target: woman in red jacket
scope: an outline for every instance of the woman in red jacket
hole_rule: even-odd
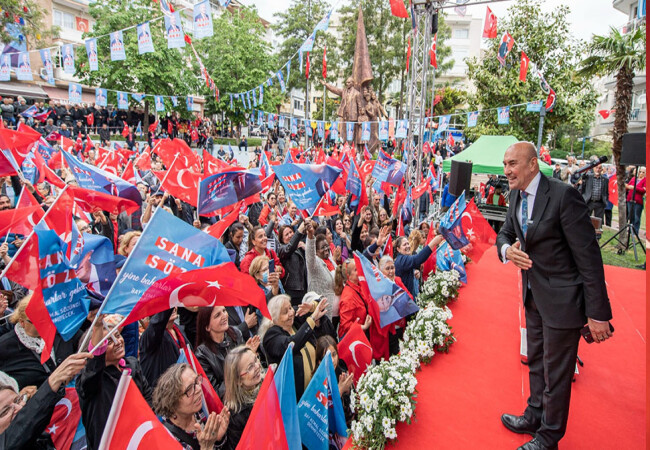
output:
[[[241,261],[240,264],[240,271],[247,274],[249,273],[249,269],[252,262],[255,257],[264,255],[268,257],[270,261],[274,261],[275,270],[281,279],[285,276],[285,272],[275,251],[266,248],[268,239],[263,228],[259,226],[253,228],[253,229],[249,236],[249,250]]]
[[[277,216],[277,196],[275,192],[271,190],[267,197],[267,203],[264,204],[263,208],[260,213],[258,221],[261,226],[267,226],[269,219],[269,214],[275,211]]]

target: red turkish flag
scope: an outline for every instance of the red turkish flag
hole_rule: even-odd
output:
[[[339,356],[346,364],[348,369],[354,376],[355,385],[358,380],[366,371],[371,364],[373,351],[369,341],[359,323],[355,323],[350,326],[349,330],[338,345]]]
[[[340,214],[340,209],[335,205],[331,205],[325,200],[328,196],[327,194],[322,197],[317,206],[313,214],[314,217],[330,217],[335,215]]]
[[[93,113],[89,113],[91,114],[86,115],[86,121],[89,126],[95,125],[94,124],[94,117]]]
[[[166,167],[170,167],[175,159],[177,158],[180,165],[179,167],[186,168],[198,173],[201,169],[200,159],[197,153],[192,150],[184,140],[180,139],[162,139],[157,144],[153,150],[163,161]]]
[[[520,70],[519,78],[521,82],[526,82],[527,74],[528,69],[530,60],[529,59],[523,50],[521,53]]]
[[[159,124],[159,121],[155,121],[152,125],[151,123],[148,128],[149,132],[154,133],[155,133],[156,130]]]
[[[412,189],[412,200],[416,200],[421,197],[424,193],[429,191],[431,187],[431,177],[427,177],[427,178],[423,180],[421,184],[417,186]]]
[[[69,190],[74,196],[74,200],[83,211],[90,213],[94,212],[98,210],[102,210],[118,214],[124,211],[130,214],[142,208],[135,201],[84,188],[74,186],[70,186]]]
[[[422,272],[423,280],[426,281],[430,274],[435,274],[437,263],[437,252],[433,251],[429,258],[425,261],[423,265]],[[433,220],[430,224],[429,232],[426,238],[427,243],[431,241],[436,235],[436,230]]]
[[[149,150],[145,150],[135,159],[134,164],[139,169],[145,171],[151,170],[151,156]]]
[[[548,112],[552,111],[555,105],[556,101],[556,94],[555,92],[551,87],[546,101],[545,107],[547,112]]]
[[[116,176],[119,176],[119,170],[121,165],[122,159],[121,155],[114,151],[107,151],[106,153],[97,164],[97,167]]]
[[[25,131],[28,129],[34,131],[34,130],[27,126],[23,126],[22,131],[6,129],[0,129],[0,149],[9,150],[20,167],[24,160],[28,155],[33,144],[39,140],[41,136]]]
[[[178,159],[165,171],[154,171],[153,174],[161,180],[161,188],[168,192],[173,196],[182,200],[191,205],[196,207],[198,204],[198,186],[202,177],[200,173],[194,172],[189,169],[182,166]]]
[[[437,69],[438,68],[437,63],[437,49],[436,51],[437,43],[437,33],[436,33],[433,38],[430,50],[429,52],[430,56],[430,63],[433,67]]]
[[[28,235],[31,231],[36,223],[38,223],[44,214],[42,209],[38,203],[36,205],[0,211],[0,236],[4,236],[10,232],[18,234]],[[24,188],[23,192],[27,190]]]
[[[99,448],[109,448],[113,450],[122,450],[143,448],[161,448],[182,450],[182,446],[172,436],[150,408],[140,391],[129,375],[124,372],[118,386],[109,417],[114,419],[106,424]]]
[[[599,110],[598,112],[601,116],[604,119],[608,119],[612,111],[613,110]]]
[[[608,185],[608,198],[611,203],[615,205],[618,205],[618,191],[617,178],[616,173],[609,178]]]
[[[326,79],[327,77],[327,64],[326,47],[324,47],[322,67],[322,71],[323,79]]]
[[[56,448],[65,449],[70,449],[74,439],[81,417],[81,411],[78,397],[75,387],[65,388],[65,396],[56,404],[49,424],[46,429],[50,436]]]
[[[497,18],[494,14],[489,7],[487,7],[486,14],[485,22],[482,37],[490,39],[497,37]]]
[[[241,201],[231,206],[231,211],[227,214],[222,215],[221,219],[216,223],[207,228],[207,233],[216,238],[220,239],[228,228],[239,218],[239,214],[246,210],[246,205],[244,201]]]
[[[393,248],[392,235],[389,235],[384,247],[383,251],[383,255],[393,256]]]
[[[305,73],[306,79],[309,79],[310,63],[310,56],[309,52],[306,52],[306,68]]]
[[[124,124],[122,132],[121,131],[122,136],[126,138],[129,134],[129,128],[127,122],[124,122]]]
[[[408,18],[408,14],[404,3],[403,0],[390,0],[390,2],[391,12],[393,16],[401,18]]]
[[[130,183],[136,185],[137,181],[135,175],[135,169],[134,169],[132,161],[129,161],[124,169],[122,173],[121,178]]]
[[[496,244],[496,234],[482,214],[478,209],[472,197],[461,217],[461,223],[464,232],[470,242],[470,244],[463,248],[463,252],[469,256],[473,261],[478,262],[485,252]]]

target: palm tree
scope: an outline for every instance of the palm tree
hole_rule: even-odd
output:
[[[625,169],[620,164],[623,135],[628,132],[629,115],[631,110],[635,72],[644,70],[646,65],[645,32],[645,24],[630,33],[624,34],[612,27],[608,36],[594,36],[588,47],[590,55],[581,62],[580,74],[590,76],[596,75],[600,76],[615,75],[616,80],[615,101],[615,117],[613,131],[613,142],[612,151],[616,168],[618,191],[619,230],[627,224],[625,178]]]

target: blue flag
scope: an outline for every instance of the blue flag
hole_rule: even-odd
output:
[[[477,124],[477,120],[479,115],[479,111],[475,111],[471,112],[467,112],[467,126],[470,127],[475,127]]]
[[[346,140],[350,142],[354,140],[354,127],[355,123],[353,122],[346,122]]]
[[[95,102],[98,106],[102,106],[106,107],[107,105],[107,90],[102,88],[96,88],[95,93]]]
[[[157,208],[119,274],[103,304],[103,313],[116,313],[127,317],[142,295],[155,281],[174,274],[219,264],[231,261],[226,249],[219,240],[199,230],[161,208]]]
[[[98,70],[98,65],[97,42],[97,38],[86,39],[85,44],[89,65],[90,71],[94,71]]]
[[[213,25],[211,9],[209,0],[205,0],[196,4],[195,4],[193,9],[194,35],[194,39],[201,39],[207,37],[213,36]]]
[[[137,102],[141,102],[144,99],[146,95],[138,93],[133,93],[132,95],[131,93],[131,97],[137,101]]]
[[[165,111],[164,99],[163,96],[159,95],[155,95],[154,97],[155,109],[157,112],[161,112]]]
[[[392,158],[382,150],[380,150],[374,167],[372,173],[372,175],[378,183],[385,182],[397,186],[401,183],[405,173],[406,167],[401,161]]]
[[[10,81],[11,77],[11,54],[5,53],[0,55],[0,81]]]
[[[73,74],[75,73],[75,62],[74,49],[73,44],[67,44],[62,46],[62,51],[61,49],[62,56],[64,73]]]
[[[150,30],[149,22],[145,22],[145,23],[137,25],[136,29],[137,33],[138,45],[139,54],[143,54],[147,53],[154,52],[153,42]]]
[[[526,111],[529,112],[540,112],[542,104],[542,100],[536,100],[538,101],[528,102],[526,106]]]
[[[164,17],[165,27],[168,43],[168,48],[181,48],[185,47],[184,33],[182,27],[180,15],[178,11],[176,11],[170,14],[166,14]]]
[[[318,367],[298,404],[298,411],[302,443],[310,450],[328,450],[330,446],[330,440],[335,441],[339,435],[342,439],[347,437],[347,427],[343,408],[331,355],[329,350]],[[337,449],[341,447],[334,444]]]
[[[38,184],[40,177],[40,173],[35,163],[34,159],[35,157],[34,152],[37,151],[36,148],[32,148],[32,149],[28,154],[23,161],[21,165],[22,172],[24,177],[33,185]]]
[[[52,157],[55,152],[51,145],[43,138],[40,138],[38,142],[36,149],[47,164]]]
[[[39,51],[41,58],[41,60],[46,71],[47,77],[47,82],[54,85],[55,81],[53,75],[53,64],[51,54],[51,49],[42,49]]]
[[[463,192],[445,214],[441,220],[440,225],[440,231],[446,240],[453,249],[457,250],[469,244],[469,242],[462,228],[461,220],[466,207],[465,192]]]
[[[285,190],[286,195],[289,196],[299,209],[305,210],[315,209],[319,202],[340,174],[342,169],[323,164],[318,165],[296,164],[283,164],[273,167],[276,175]]]
[[[141,122],[142,121],[139,121],[136,130],[136,134],[138,134],[141,138],[143,134],[143,132]]]
[[[72,104],[78,104],[82,102],[82,88],[80,84],[76,83],[70,83],[69,86],[69,102]]]
[[[117,94],[117,105],[118,109],[123,110],[128,110],[128,93],[126,92],[118,91]]]
[[[442,115],[444,116],[440,116],[439,121],[438,132],[446,131],[448,129],[450,121],[451,115]]]
[[[66,246],[53,230],[34,229],[38,242],[40,276],[42,283],[43,300],[53,323],[64,340],[68,341],[72,338],[86,319],[90,302],[83,285],[76,275],[65,255]]]
[[[354,257],[361,285],[366,285],[371,296],[377,303],[380,314],[380,325],[382,328],[402,318],[419,311],[419,308],[411,298],[408,292],[405,291],[395,283],[383,275],[383,273],[364,256],[359,252],[355,250]]]
[[[88,279],[85,285],[96,292],[100,292],[103,296],[107,295],[116,277],[116,273],[113,247],[111,242],[107,237],[100,235],[84,233],[83,238],[84,243],[80,258],[80,262],[77,271],[82,271],[88,274]]]
[[[498,116],[498,124],[502,125],[506,125],[509,124],[510,116],[510,109],[509,105],[504,107],[499,107],[497,108]]]
[[[461,282],[467,283],[467,277],[464,264],[462,260],[462,256],[461,252],[450,247],[448,243],[444,242],[441,246],[438,247],[437,254],[437,268],[444,271],[455,270],[459,273]]]
[[[37,113],[38,115],[39,109],[34,105],[31,106],[21,113],[19,115],[23,116],[24,117],[34,117]]]
[[[293,343],[290,343],[274,375],[274,379],[279,401],[289,450],[301,450],[302,448],[296,396],[293,359]]]
[[[262,188],[259,169],[243,170],[220,173],[204,178],[200,183],[199,188],[198,205],[199,215],[214,215],[215,211],[234,204],[251,196],[261,192]]]
[[[350,192],[351,196],[350,208],[358,213],[358,209],[363,192],[364,188],[360,175],[355,162],[353,158],[350,162],[350,166],[349,175],[345,186],[346,191]]]
[[[33,79],[31,67],[30,56],[29,52],[20,52],[18,59],[18,63],[15,69],[16,77],[19,80],[32,81]]]
[[[174,108],[178,106],[178,100],[176,96],[171,96],[171,101]]]
[[[110,47],[111,61],[119,61],[126,59],[123,35],[122,29],[114,32],[110,33]]]
[[[193,111],[193,98],[192,96],[188,96],[187,98],[186,96],[186,107],[188,111]]]

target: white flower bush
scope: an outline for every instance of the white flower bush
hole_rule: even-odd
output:
[[[451,311],[445,305],[452,299],[457,297],[460,285],[459,274],[455,271],[432,274],[423,287],[423,291],[417,300],[421,309],[407,325],[400,346],[400,353],[371,367],[359,380],[351,396],[351,407],[356,416],[351,425],[350,435],[355,448],[374,449],[384,449],[387,440],[397,439],[396,422],[410,423],[414,419],[417,392],[415,372],[420,368],[422,363],[429,363],[436,350],[446,353],[455,339],[447,321],[452,318]]]

